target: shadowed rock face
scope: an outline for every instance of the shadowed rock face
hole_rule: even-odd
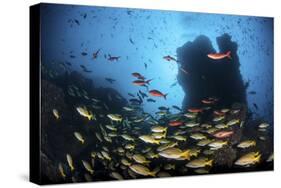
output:
[[[228,106],[236,102],[246,104],[246,95],[245,88],[239,68],[240,66],[239,58],[237,54],[237,43],[233,42],[228,34],[225,34],[216,38],[220,53],[224,53],[231,50],[231,59],[226,58],[219,60],[213,60],[206,56],[210,53],[216,53],[209,38],[205,36],[199,36],[192,42],[188,42],[181,47],[177,49],[177,54],[180,66],[189,73],[179,70],[178,76],[178,80],[186,95],[182,104],[184,109],[191,107],[200,107],[201,101],[202,99],[210,97],[215,97],[219,98],[219,105],[224,106]]]

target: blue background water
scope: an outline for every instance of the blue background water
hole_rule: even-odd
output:
[[[42,28],[41,32],[42,44],[42,61],[46,64],[53,62],[57,63],[67,61],[72,63],[72,70],[78,71],[94,81],[97,86],[104,87],[112,87],[129,99],[128,92],[135,93],[140,89],[143,91],[147,90],[131,84],[135,79],[130,73],[139,72],[149,79],[153,79],[149,88],[156,89],[168,94],[167,100],[158,97],[155,103],[144,102],[144,109],[148,112],[155,112],[159,106],[169,106],[174,105],[181,106],[184,95],[182,88],[178,84],[171,86],[177,82],[178,65],[174,62],[165,61],[162,57],[168,55],[175,56],[177,48],[189,41],[193,41],[198,35],[205,35],[211,39],[214,48],[218,50],[215,38],[225,33],[231,34],[232,38],[238,45],[238,53],[241,65],[240,69],[244,82],[251,81],[247,91],[256,91],[255,95],[247,94],[249,107],[255,114],[264,118],[271,122],[273,121],[273,18],[211,14],[134,9],[81,6],[59,5],[44,4],[41,11]],[[110,62],[104,58],[104,54],[110,54],[114,56],[122,56],[118,62]],[[101,48],[98,59],[92,60],[92,53]],[[93,73],[86,73],[81,70],[81,64],[87,67]],[[117,79],[115,83],[111,84],[104,79],[106,77]],[[69,57],[70,52],[77,57],[73,59]],[[88,56],[82,56],[80,52],[87,52]],[[253,103],[257,103],[258,109],[254,108]],[[148,64],[145,70],[144,63]],[[129,41],[131,37],[134,44]],[[73,20],[79,20],[79,24]]]

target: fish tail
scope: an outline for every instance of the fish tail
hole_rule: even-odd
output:
[[[74,171],[76,169],[71,165],[70,167],[71,171]]]
[[[228,51],[226,54],[226,56],[230,59],[232,59],[231,55],[231,51]]]
[[[188,150],[184,151],[181,155],[181,157],[183,157],[188,160],[190,159],[190,150]]]
[[[206,166],[208,166],[212,167],[213,163],[213,159],[210,160],[206,162]]]
[[[166,101],[166,98],[168,94],[168,93],[164,95],[163,96]]]
[[[154,177],[155,177],[158,172],[159,172],[160,168],[158,167],[157,167],[152,171],[151,170],[150,175]]]
[[[144,82],[148,84],[154,79],[148,79],[150,80],[148,80]]]

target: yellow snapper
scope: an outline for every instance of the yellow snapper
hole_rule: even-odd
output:
[[[61,163],[59,163],[58,168],[59,172],[64,179],[66,177],[63,167]]]
[[[247,140],[243,141],[236,146],[239,148],[248,148],[252,146],[255,146],[256,145],[256,141],[254,140]]]
[[[155,139],[153,136],[149,135],[143,135],[138,137],[143,141],[147,143],[156,144],[160,144],[160,141]]]
[[[93,174],[94,172],[94,171],[91,166],[87,161],[82,160],[82,163],[85,169],[89,172],[91,173],[89,174]]]
[[[121,115],[119,114],[108,114],[107,117],[113,121],[120,122],[122,122],[122,118],[123,119]]]
[[[88,120],[94,120],[95,118],[95,117],[91,111],[88,111],[86,107],[85,106],[83,107],[77,107],[76,109],[81,116],[88,118]]]
[[[178,148],[169,148],[164,150],[160,152],[159,151],[159,155],[165,158],[174,159],[178,159],[185,160],[183,159],[189,160],[190,158],[190,150],[186,150],[184,151]]]
[[[207,158],[197,158],[199,159],[195,159],[187,163],[185,166],[191,168],[202,168],[206,166],[212,166],[213,161],[212,159],[210,160]]]
[[[132,157],[135,162],[142,164],[147,164],[151,162],[147,160],[143,155],[139,154],[134,154]]]
[[[235,163],[235,165],[242,166],[249,166],[260,162],[261,154],[258,152],[251,152],[249,153],[244,155],[238,159]]]
[[[134,172],[141,175],[146,176],[151,176],[155,177],[157,172],[160,170],[158,169],[156,169],[152,171],[145,166],[144,166],[140,164],[134,164],[128,167]]]
[[[166,132],[168,127],[158,126],[153,126],[151,129],[151,131],[157,133],[161,133]]]
[[[59,113],[57,109],[53,109],[52,111],[55,118],[57,119],[61,118],[60,117]]]
[[[85,141],[82,135],[78,132],[74,132],[74,136],[78,139],[76,140],[79,140],[83,145]]]
[[[73,161],[71,156],[72,155],[68,154],[66,156],[68,164],[72,172],[74,169],[75,169],[73,165]]]

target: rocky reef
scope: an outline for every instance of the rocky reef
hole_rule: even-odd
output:
[[[219,60],[214,60],[207,57],[207,54],[216,52],[209,38],[203,35],[199,36],[192,42],[187,42],[181,47],[177,49],[178,60],[181,67],[189,73],[187,74],[181,71],[179,71],[177,78],[185,93],[186,94],[183,103],[183,107],[197,107],[202,99],[215,96],[220,99],[219,103],[223,105],[228,106],[235,102],[243,103],[246,104],[246,92],[242,77],[239,69],[240,65],[239,58],[237,54],[238,45],[231,40],[231,35],[225,34],[216,38],[219,49],[219,51],[224,53],[231,50],[231,59],[226,58]]]

